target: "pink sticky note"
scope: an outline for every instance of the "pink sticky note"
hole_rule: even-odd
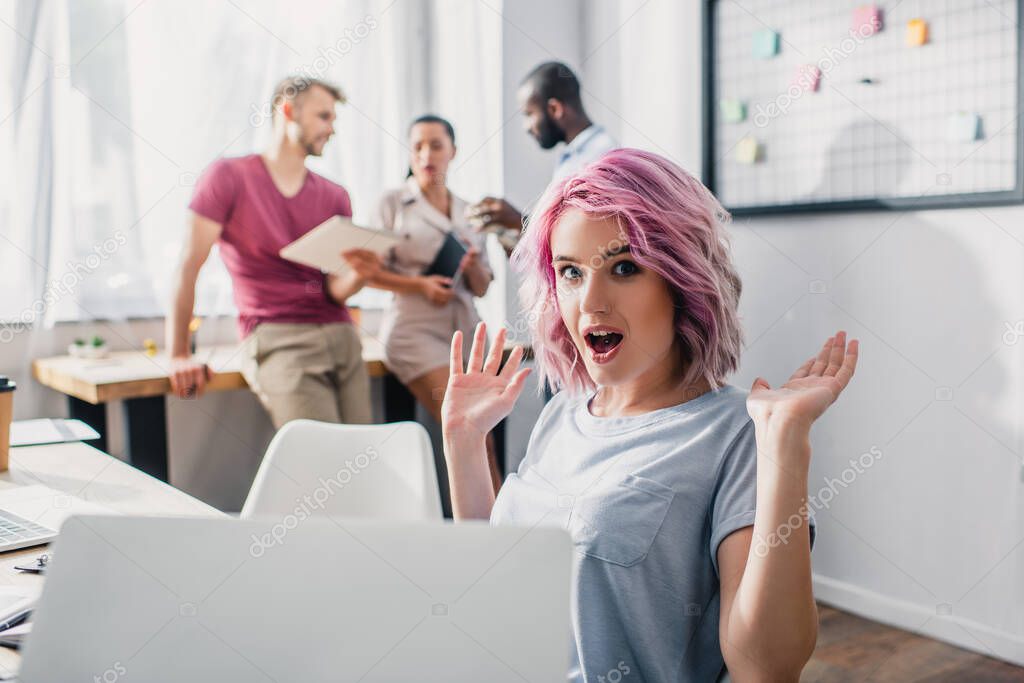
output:
[[[792,84],[805,91],[816,92],[819,90],[822,73],[820,69],[816,66],[811,64],[807,64],[799,67],[794,77]]]
[[[851,30],[855,32],[862,37],[866,38],[882,30],[883,26],[881,10],[874,4],[869,4],[856,7],[853,14]]]

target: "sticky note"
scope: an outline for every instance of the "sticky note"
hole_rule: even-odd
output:
[[[744,102],[734,99],[723,99],[720,103],[720,109],[723,119],[728,123],[738,123],[746,120],[746,106]]]
[[[779,47],[780,37],[778,32],[768,29],[762,29],[755,32],[753,38],[753,57],[760,59],[768,59],[774,57],[779,51]]]
[[[906,33],[906,45],[913,47],[921,46],[926,44],[928,40],[928,25],[926,21],[918,18],[908,21]]]
[[[855,32],[860,36],[866,38],[882,30],[883,26],[881,10],[874,4],[860,5],[854,9],[852,21],[851,30]]]
[[[822,72],[817,66],[810,64],[800,66],[793,80],[793,84],[805,91],[816,92],[819,90]]]
[[[736,158],[737,162],[748,165],[756,163],[761,157],[761,152],[760,145],[756,138],[748,136],[740,140],[736,147]]]
[[[981,136],[981,118],[978,114],[971,112],[959,112],[951,114],[947,122],[947,139],[951,142],[972,142],[978,140]]]

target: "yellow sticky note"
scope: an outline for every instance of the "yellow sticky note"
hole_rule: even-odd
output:
[[[748,136],[740,140],[736,147],[736,158],[737,162],[748,165],[756,163],[759,159],[761,155],[760,145],[756,138]]]
[[[906,45],[914,47],[925,45],[928,40],[928,25],[926,21],[918,18],[908,21],[906,33]]]

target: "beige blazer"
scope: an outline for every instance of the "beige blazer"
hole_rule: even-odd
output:
[[[436,306],[419,294],[396,294],[382,321],[381,335],[385,350],[385,364],[405,384],[432,369],[449,365],[451,338],[455,330],[462,330],[465,335],[471,335],[479,319],[473,301],[474,297],[464,280],[460,278],[451,301],[442,306]],[[401,240],[390,252],[385,262],[386,267],[396,273],[409,276],[421,275],[433,261],[449,230],[464,244],[479,249],[481,262],[490,271],[485,248],[485,234],[474,232],[465,216],[467,202],[451,194],[451,216],[445,216],[426,200],[414,178],[409,178],[404,185],[384,194],[378,203],[373,226],[394,231]]]

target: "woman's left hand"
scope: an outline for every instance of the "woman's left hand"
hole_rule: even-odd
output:
[[[470,270],[476,268],[479,263],[479,258],[480,250],[475,247],[470,247],[460,261],[460,269],[464,271]]]
[[[845,332],[841,331],[828,339],[817,356],[810,359],[794,372],[785,384],[773,390],[763,378],[758,377],[754,382],[747,400],[748,412],[757,426],[780,424],[809,429],[812,423],[825,412],[847,386],[853,376],[857,364],[859,347],[859,340],[851,340],[847,346]]]

